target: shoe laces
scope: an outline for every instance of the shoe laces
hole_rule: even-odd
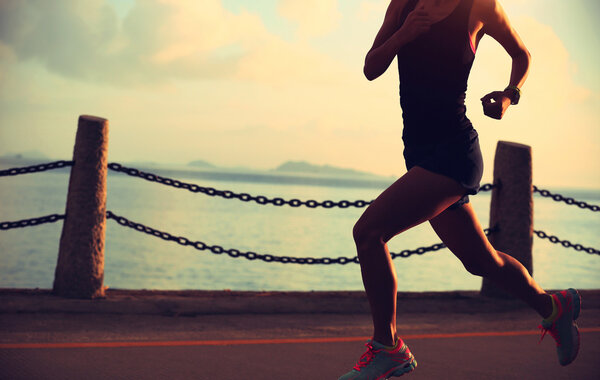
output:
[[[371,342],[369,342],[364,345],[367,347],[367,351],[362,355],[357,363],[354,367],[355,370],[359,371],[362,369],[361,368],[365,367],[371,363],[375,356],[380,350],[378,350],[374,349]]]
[[[541,343],[547,333],[549,333],[553,337],[556,342],[557,346],[561,346],[560,338],[558,332],[556,328],[556,323],[551,323],[553,324],[548,327],[546,327],[541,324],[538,327],[541,331],[542,334],[538,343],[539,344]]]
[[[568,296],[566,291],[560,292],[566,301],[565,305],[562,304],[559,299],[554,296],[555,301],[558,308],[558,315],[554,319],[552,323],[548,326],[544,326],[544,322],[537,327],[541,330],[542,334],[538,343],[541,343],[546,334],[549,333],[553,337],[556,342],[557,346],[561,346],[560,337],[556,325],[556,323],[562,316],[565,310],[572,310],[572,298]]]

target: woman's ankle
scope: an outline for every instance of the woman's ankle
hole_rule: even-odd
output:
[[[373,340],[380,344],[385,346],[389,348],[393,348],[396,344],[398,341],[398,339],[395,333],[391,334],[387,333],[388,334],[374,334],[373,336]]]
[[[537,310],[539,315],[544,319],[547,319],[551,317],[555,311],[555,308],[552,296],[550,294],[544,293],[545,294],[540,294],[539,299]]]

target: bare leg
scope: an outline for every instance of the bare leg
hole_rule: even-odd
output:
[[[523,300],[539,313],[543,318],[548,317],[552,311],[551,299],[543,289],[535,282],[526,269],[519,261],[504,253],[496,250],[489,242],[483,231],[471,205],[467,203],[459,208],[445,211],[430,221],[435,231],[446,245],[461,261],[465,267],[470,273],[488,278],[500,287]]]
[[[396,337],[396,310],[397,276],[386,243],[395,235],[436,216],[459,199],[464,193],[464,189],[455,181],[447,177],[433,173],[419,167],[414,167],[382,193],[365,211],[356,224],[353,231],[358,253],[365,290],[370,304],[374,328],[373,339],[385,345],[393,345]]]

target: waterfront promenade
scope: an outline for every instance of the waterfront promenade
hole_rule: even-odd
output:
[[[51,296],[48,291],[16,290],[0,290],[0,379],[244,379],[248,380],[275,379],[333,379],[351,368],[363,351],[363,343],[370,335],[370,318],[363,292],[177,292],[108,290],[106,300],[73,300]],[[410,346],[420,365],[404,379],[599,379],[600,372],[600,291],[582,291],[583,308],[579,323],[582,333],[581,354],[571,366],[558,366],[553,339],[549,335],[539,345],[538,316],[519,301],[484,298],[473,292],[419,293],[399,293],[398,331]]]

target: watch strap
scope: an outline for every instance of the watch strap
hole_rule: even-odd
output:
[[[518,104],[521,94],[521,90],[516,86],[512,85],[505,87],[504,91],[510,91],[511,96],[510,97],[512,106]]]

